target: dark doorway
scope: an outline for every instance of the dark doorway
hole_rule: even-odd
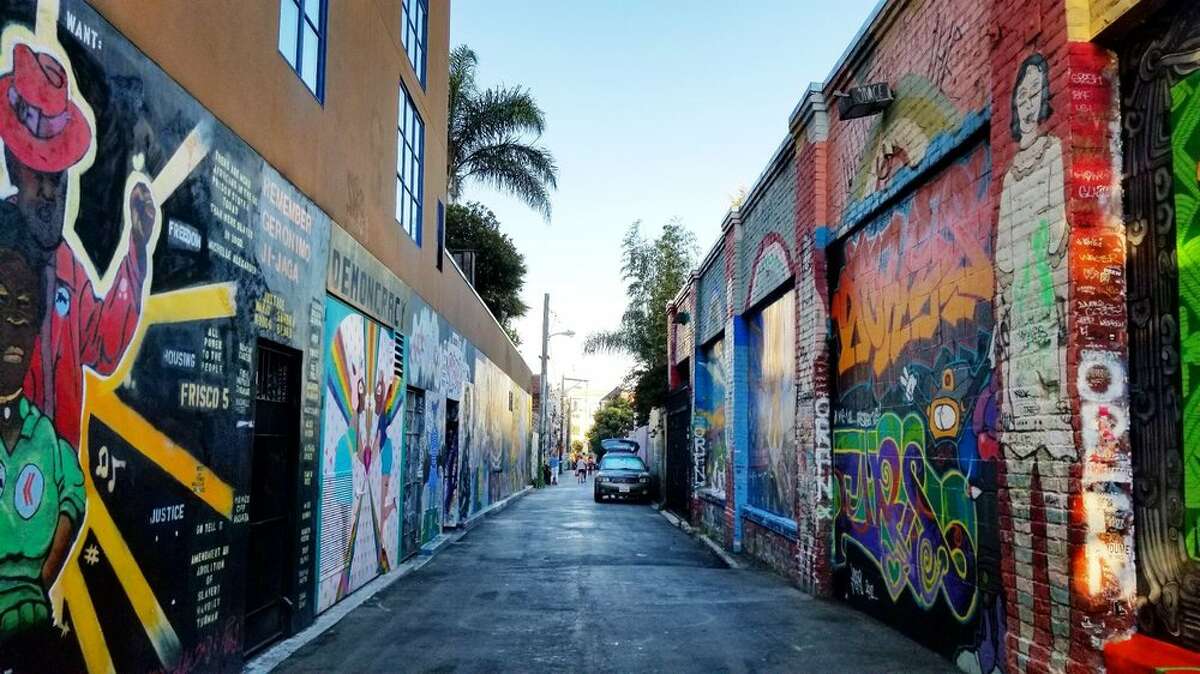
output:
[[[666,507],[682,517],[689,517],[690,505],[691,449],[690,434],[691,424],[690,389],[685,387],[670,394],[667,401],[666,440],[666,470],[664,496],[664,502]]]
[[[249,513],[243,649],[248,656],[289,633],[292,610],[291,594],[295,577],[295,524],[293,520],[297,498],[299,441],[300,352],[259,339],[257,347],[254,442],[252,451],[251,494]]]
[[[422,462],[420,440],[424,435],[424,421],[425,399],[424,393],[419,389],[409,387],[406,391],[404,445],[402,470],[403,482],[403,502],[401,544],[401,559],[407,559],[419,550],[420,543],[421,521]]]
[[[459,474],[459,402],[447,399],[446,403],[444,449],[445,464],[443,470],[445,482],[443,512],[444,524],[448,526],[458,526],[458,514],[457,501],[459,494],[459,486],[458,482]]]

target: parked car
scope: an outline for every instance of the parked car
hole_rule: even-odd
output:
[[[606,497],[637,499],[645,502],[651,498],[654,488],[653,479],[641,458],[626,451],[618,451],[605,454],[600,462],[599,469],[594,482],[594,499],[598,504]]]

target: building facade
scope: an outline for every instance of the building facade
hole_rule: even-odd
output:
[[[1136,667],[1197,664],[1195,581],[1193,455],[1200,447],[1194,400],[1196,314],[1188,299],[1200,276],[1190,262],[1198,163],[1192,148],[1200,101],[1193,79],[1200,62],[1200,15],[1192,3],[1079,0],[888,0],[881,3],[825,80],[804,91],[779,150],[690,281],[671,305],[672,384],[691,395],[690,455],[667,457],[691,462],[693,522],[727,547],[760,558],[812,593],[849,603],[905,632],[968,671],[1132,671]]]
[[[404,0],[347,5],[318,0],[146,4],[98,0],[21,0],[0,10],[0,137],[5,155],[0,212],[0,311],[5,312],[0,407],[0,671],[235,671],[263,647],[312,623],[315,616],[434,540],[528,486],[533,469],[529,368],[441,246],[446,184],[448,1]]]

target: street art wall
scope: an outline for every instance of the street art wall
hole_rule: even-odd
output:
[[[696,360],[695,400],[693,414],[693,440],[698,446],[694,456],[702,457],[703,481],[697,486],[716,496],[724,497],[730,462],[730,455],[727,447],[725,414],[727,381],[725,343],[722,337],[699,350]]]
[[[398,494],[405,507],[414,509],[417,543],[432,541],[447,527],[465,522],[498,501],[516,493],[528,484],[533,459],[531,395],[466,339],[421,298],[336,224],[332,229],[327,280],[328,291],[385,325],[398,325],[406,341],[403,388],[420,390],[422,427],[407,435],[416,443],[404,443],[401,463],[411,463],[415,479],[405,484],[414,494]],[[405,474],[405,465],[395,469]]]
[[[825,94],[866,83],[883,82],[891,84],[896,101],[882,114],[843,120],[831,105],[829,153],[827,167],[830,183],[828,204],[835,224],[855,226],[885,202],[899,196],[924,180],[928,171],[951,156],[986,123],[989,98],[987,49],[978,48],[987,41],[988,21],[965,19],[978,16],[979,6],[970,0],[928,0],[905,9],[902,29],[890,29],[878,35],[848,80],[831,82]],[[919,46],[912,40],[920,35]]]
[[[317,611],[323,611],[371,579],[394,568],[399,556],[402,429],[400,411],[404,396],[404,382],[397,376],[396,347],[393,332],[334,298],[327,298],[325,322],[325,361],[319,550],[318,594]]]
[[[747,505],[786,519],[794,518],[796,468],[795,417],[796,386],[795,379],[795,290],[788,290],[749,318],[749,436]]]
[[[1003,665],[1004,612],[1000,583],[997,499],[998,412],[991,358],[994,337],[991,166],[987,144],[977,144],[917,190],[843,240],[830,311],[836,347],[834,351],[835,396],[832,404],[835,535],[832,557],[836,595],[910,633],[970,671],[990,672]]]
[[[1145,22],[1119,53],[1125,184],[1126,272],[1129,340],[1128,387],[1131,392],[1128,423],[1114,414],[1115,427],[1108,433],[1119,438],[1127,425],[1133,459],[1138,629],[1197,651],[1200,647],[1200,588],[1193,580],[1200,572],[1200,311],[1200,73],[1200,9],[1190,5]],[[1105,319],[1122,319],[1121,307],[1096,306]],[[1122,452],[1107,452],[1120,459]]]
[[[32,2],[0,16],[0,134],[5,160],[0,189],[9,200],[0,204],[0,296],[4,297],[0,382],[0,671],[229,671],[241,668],[243,646],[311,620],[315,534],[313,526],[321,374],[322,282],[304,271],[325,265],[329,220],[82,1]],[[256,438],[255,412],[267,400],[296,413],[295,442],[271,478],[252,482],[252,473],[268,469]],[[292,369],[264,370],[260,338],[298,365]],[[295,517],[271,525],[263,514],[282,502]],[[256,574],[254,593],[247,586],[247,575]]]

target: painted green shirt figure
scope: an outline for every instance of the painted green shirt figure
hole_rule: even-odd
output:
[[[22,395],[17,406],[22,422],[19,438],[10,449],[0,439],[0,639],[24,628],[49,622],[50,606],[42,579],[43,566],[49,554],[60,516],[66,516],[78,529],[85,507],[84,480],[75,450],[58,436],[50,420]]]

